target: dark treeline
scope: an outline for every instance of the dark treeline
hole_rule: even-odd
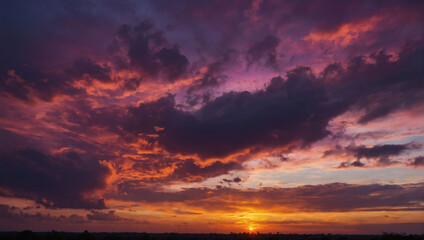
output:
[[[80,233],[59,232],[55,231],[38,233],[27,230],[20,232],[4,232],[0,233],[0,240],[304,240],[369,240],[424,240],[424,235],[412,235],[389,233],[384,233],[381,235],[349,235],[327,234],[274,234],[270,233],[266,234],[258,233],[241,233],[219,234],[214,233],[208,234],[189,234],[167,233],[90,233],[87,231]]]

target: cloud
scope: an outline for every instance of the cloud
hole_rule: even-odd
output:
[[[188,182],[200,182],[210,178],[229,173],[231,171],[244,169],[239,161],[231,161],[227,162],[219,161],[214,161],[207,164],[203,164],[197,160],[192,158],[186,159],[181,159],[174,157],[171,158],[161,154],[145,154],[134,160],[134,164],[132,165],[132,169],[142,174],[143,183],[150,183],[154,184],[159,183],[166,183],[179,181]]]
[[[128,120],[123,129],[129,133],[143,133],[150,134],[155,133],[159,135],[157,139],[158,143],[170,152],[176,152],[186,154],[191,154],[195,153],[202,157],[221,157],[257,144],[265,147],[269,147],[287,144],[293,141],[301,141],[307,143],[313,142],[327,135],[325,128],[328,117],[310,119],[312,114],[319,111],[318,100],[323,92],[307,77],[309,69],[298,69],[300,77],[295,74],[291,75],[285,83],[282,78],[277,78],[266,90],[255,93],[244,92],[238,93],[233,92],[227,93],[207,104],[194,114],[176,109],[174,97],[170,96],[148,103],[143,103],[136,107],[129,108]],[[162,131],[156,133],[154,126],[164,127]],[[281,84],[281,88],[274,90],[274,84]],[[305,95],[301,94],[297,95],[296,90],[303,91]],[[284,100],[290,98],[291,104]]]
[[[396,44],[408,38],[417,38],[421,21],[420,6],[417,2],[364,3],[324,1],[324,3],[287,1],[277,2],[237,2],[233,3],[213,2],[203,4],[186,1],[177,6],[157,2],[99,3],[62,2],[55,4],[35,4],[28,1],[4,4],[1,12],[5,17],[1,25],[2,35],[9,36],[0,40],[0,49],[3,54],[0,58],[0,87],[2,95],[11,96],[27,101],[37,98],[47,101],[58,95],[79,95],[84,93],[84,89],[73,87],[74,78],[63,72],[68,66],[79,65],[77,75],[85,74],[101,81],[110,81],[109,70],[119,70],[138,69],[146,78],[131,78],[122,80],[122,87],[128,90],[134,89],[142,79],[162,77],[172,82],[191,73],[190,62],[187,56],[193,57],[192,50],[202,56],[204,52],[221,54],[229,49],[236,49],[240,52],[244,52],[249,65],[257,63],[275,68],[278,64],[278,48],[284,39],[279,40],[278,36],[284,36],[291,42],[303,42],[303,37],[312,31],[323,33],[337,33],[345,26],[357,26],[348,23],[366,22],[374,16],[389,16],[386,24],[394,27],[388,29],[376,30],[372,46],[368,48],[367,41],[363,45],[349,48],[349,55],[385,48],[392,48],[392,42]],[[135,9],[150,9],[152,20],[136,25]],[[199,81],[193,86],[211,86],[221,82],[223,78],[211,76]],[[118,26],[121,26],[117,32],[109,54],[105,50]],[[375,109],[375,115],[385,114],[387,106]],[[93,61],[81,62],[82,54]],[[265,38],[251,41],[253,34]],[[314,58],[308,53],[298,59]],[[389,35],[393,39],[390,42],[383,36]],[[412,31],[403,31],[406,24]],[[220,11],[223,15],[217,16],[213,11]],[[296,24],[297,31],[293,31],[292,24]],[[365,48],[366,51],[360,51],[355,48]],[[181,12],[180,6],[187,6]],[[16,16],[29,16],[24,19]],[[107,67],[102,62],[108,62]]]
[[[114,210],[111,210],[106,213],[98,211],[92,210],[90,214],[87,214],[87,218],[88,220],[103,221],[132,221],[132,220],[120,217],[121,216],[116,215]]]
[[[291,188],[280,188],[242,189],[226,188],[222,187],[214,188],[188,188],[175,192],[162,192],[144,188],[134,187],[127,184],[123,184],[119,185],[119,192],[123,191],[127,193],[125,196],[121,194],[110,195],[111,198],[115,198],[127,201],[136,201],[149,203],[170,202],[183,202],[193,207],[199,207],[209,211],[242,211],[246,208],[249,209],[253,208],[271,210],[274,212],[313,212],[317,211],[326,212],[367,211],[380,208],[385,208],[389,211],[396,210],[400,208],[412,211],[423,211],[419,204],[423,200],[421,192],[424,188],[424,183],[396,185],[371,184],[367,185],[362,185],[338,183],[330,183],[332,184],[314,185],[307,185]]]
[[[0,186],[10,192],[12,197],[20,197],[34,200],[46,207],[51,208],[70,208],[101,209],[106,207],[103,199],[93,198],[86,196],[96,190],[104,188],[106,185],[105,179],[110,173],[109,168],[95,161],[88,162],[79,158],[77,153],[71,154],[64,158],[45,154],[35,149],[29,148],[25,148],[16,150],[0,153]]]
[[[201,78],[195,80],[190,86],[186,92],[190,95],[197,91],[206,89],[220,86],[222,84],[226,81],[227,77],[223,72],[228,67],[229,63],[233,63],[238,54],[233,50],[228,50],[214,61],[208,64],[206,71]]]
[[[419,148],[419,146],[410,142],[409,144],[396,144],[376,145],[371,147],[361,146],[351,147],[347,147],[347,151],[350,151],[358,160],[349,165],[355,166],[355,162],[360,164],[356,166],[362,167],[359,160],[362,158],[371,159],[378,159],[378,165],[389,165],[397,162],[391,160],[390,157],[398,155],[408,150],[411,150]]]
[[[420,156],[415,158],[411,161],[410,161],[409,165],[415,167],[424,167],[424,157],[422,156]]]
[[[225,183],[231,186],[232,183],[236,183],[238,184],[243,181],[242,180],[240,177],[236,177],[232,179],[229,179],[223,178],[221,182],[220,180],[220,183]]]
[[[172,173],[168,175],[167,179],[171,179],[187,181],[200,181],[204,180],[208,178],[214,177],[226,174],[230,171],[235,170],[241,170],[242,168],[241,164],[237,162],[232,162],[224,163],[220,161],[213,162],[212,164],[203,167],[196,164],[194,160],[189,159],[182,162],[177,163],[175,168]]]
[[[34,222],[32,223],[47,222],[52,222],[77,223],[86,223],[86,219],[84,217],[77,214],[73,214],[68,216],[61,215],[59,216],[55,216],[48,214],[37,213],[33,214],[29,213],[25,213],[16,209],[16,208],[5,205],[0,204],[0,218],[1,220],[9,222],[9,224],[16,223],[20,224]]]
[[[74,61],[73,67],[69,70],[70,75],[71,75],[76,78],[84,79],[86,77],[93,78],[102,82],[107,82],[111,81],[111,71],[110,67],[106,66],[102,66],[97,64],[91,59],[88,57],[82,57]]]
[[[274,68],[278,68],[278,57],[276,48],[277,48],[281,40],[275,36],[271,35],[266,37],[261,41],[255,43],[247,49],[246,58],[249,67],[254,63],[261,63],[269,67]]]
[[[365,157],[366,158],[374,158],[397,155],[406,150],[406,148],[407,150],[409,145],[405,144],[389,144],[385,145],[376,145],[372,147],[368,148],[364,146],[360,146],[352,148],[351,151],[359,158]]]
[[[2,91],[2,95],[6,94],[30,103],[35,96],[45,101],[51,101],[56,94],[71,95],[79,93],[78,89],[74,88],[70,85],[68,76],[56,73],[40,71],[40,70],[30,66],[14,66],[8,69],[4,69],[3,74],[0,78],[0,90]]]
[[[142,80],[142,78],[129,78],[125,80],[124,79],[123,89],[127,90],[128,91],[132,91],[136,90],[139,86]]]
[[[162,73],[166,79],[172,82],[183,76],[187,71],[189,63],[187,57],[181,54],[178,46],[176,45],[169,46],[163,34],[163,32],[155,29],[151,21],[146,20],[134,27],[127,25],[123,25],[118,29],[117,34],[118,40],[111,46],[112,52],[119,52],[119,48],[127,48],[127,54],[130,61],[130,65],[135,67],[140,70],[145,75],[149,77],[157,77],[158,73]]]
[[[357,167],[363,167],[365,166],[358,158],[358,160],[351,162],[353,161],[347,161],[340,163],[340,166],[339,164],[338,168],[342,168]]]
[[[90,83],[93,79],[102,82],[122,81],[124,90],[133,90],[138,86],[141,79],[146,79],[160,75],[166,80],[175,81],[187,74],[189,62],[186,56],[181,53],[179,47],[174,44],[168,44],[161,31],[155,29],[149,21],[145,21],[133,28],[128,25],[122,25],[118,30],[110,51],[106,52],[107,46],[113,36],[113,30],[117,28],[118,24],[114,18],[122,13],[109,9],[108,4],[89,3],[85,4],[64,2],[53,5],[42,4],[38,6],[28,2],[23,3],[12,3],[4,5],[1,13],[7,17],[7,21],[2,21],[2,35],[9,36],[0,40],[0,49],[3,54],[0,57],[0,97],[13,97],[28,102],[33,102],[38,99],[45,101],[52,101],[55,96],[65,95],[79,97],[85,93],[85,86],[76,86],[75,81],[83,79]],[[114,78],[116,73],[125,69],[140,70],[144,78],[137,77],[128,79]],[[15,18],[10,12],[14,12],[18,15],[28,16],[31,20]],[[115,53],[120,51],[126,51],[125,57]]]
[[[107,213],[92,210],[88,215],[72,214],[67,214],[53,215],[49,213],[43,213],[40,208],[40,212],[32,213],[23,211],[18,208],[0,204],[0,221],[2,224],[2,229],[20,230],[25,229],[32,229],[38,231],[45,231],[52,228],[67,229],[75,231],[82,228],[90,228],[99,224],[118,224],[122,225],[129,224],[137,224],[138,227],[141,224],[150,224],[150,222],[146,220],[139,220],[141,221],[121,217],[117,215],[114,210],[108,211]]]
[[[329,135],[327,127],[330,120],[350,110],[366,113],[361,117],[360,123],[365,124],[370,121],[387,115],[396,110],[407,109],[424,101],[424,86],[420,80],[424,73],[419,64],[424,49],[422,44],[414,47],[406,46],[399,56],[398,61],[389,61],[390,57],[383,52],[370,56],[375,59],[375,63],[367,63],[363,57],[353,58],[346,69],[329,65],[320,76],[315,76],[309,67],[299,67],[288,72],[286,80],[280,77],[273,78],[265,89],[255,92],[228,92],[204,105],[201,109],[191,112],[183,111],[177,107],[174,96],[169,95],[156,101],[142,103],[138,106],[128,108],[128,113],[123,125],[123,134],[130,135],[157,134],[156,138],[149,140],[157,143],[171,153],[196,154],[203,158],[222,157],[252,147],[272,148],[285,146],[292,143],[308,145]],[[391,106],[377,115],[371,114],[377,109],[387,105]],[[402,104],[390,104],[389,95],[396,97]],[[157,127],[164,129],[156,132]]]
[[[413,142],[412,143],[402,144],[388,144],[382,145],[366,146],[362,145],[358,146],[351,145],[344,148],[339,146],[335,149],[325,151],[323,156],[336,155],[345,155],[355,157],[356,161],[348,160],[340,163],[339,168],[358,167],[365,167],[365,164],[360,159],[376,160],[375,165],[380,166],[386,166],[394,164],[399,163],[398,161],[392,159],[393,157],[401,155],[410,151],[413,151],[421,148],[421,145]]]
[[[93,4],[75,3],[62,2],[57,4],[35,4],[29,1],[2,4],[1,15],[5,17],[1,24],[1,35],[9,37],[0,39],[0,50],[2,54],[0,58],[0,94],[31,102],[37,98],[46,101],[51,101],[56,95],[73,95],[81,93],[81,89],[75,88],[71,86],[72,79],[63,71],[64,67],[78,57],[84,47],[90,48],[91,53],[96,52],[102,44],[105,28],[111,27],[108,16],[100,14],[106,9],[99,10],[98,16],[88,9],[93,9]],[[22,18],[17,16],[26,16],[29,18]]]
[[[187,72],[188,64],[189,64],[188,60],[185,56],[180,53],[180,51],[176,45],[175,45],[171,48],[163,48],[157,53],[157,57],[161,63],[164,72],[166,72],[168,78],[172,81],[176,80],[178,78]]]

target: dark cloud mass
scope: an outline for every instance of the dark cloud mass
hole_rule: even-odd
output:
[[[19,223],[19,224],[26,223],[43,222],[54,222],[77,223],[85,223],[86,221],[84,217],[76,214],[74,214],[67,216],[62,215],[58,216],[53,216],[49,214],[36,213],[36,214],[25,213],[16,209],[16,207],[12,207],[5,205],[0,204],[0,219],[2,223],[10,225],[14,224]]]
[[[53,97],[57,94],[71,95],[79,92],[80,91],[69,85],[69,78],[65,75],[41,71],[30,66],[16,66],[3,70],[2,72],[0,88],[2,89],[2,95],[6,94],[25,101],[30,101],[35,97],[36,97],[45,101],[51,101]]]
[[[276,68],[278,67],[277,58],[277,51],[276,49],[280,42],[280,39],[276,37],[271,35],[272,36],[268,36],[261,41],[254,44],[248,49],[246,55],[246,59],[248,63],[248,67],[254,63],[263,61],[263,64],[270,67]]]
[[[79,59],[77,59],[74,63],[73,68],[69,70],[71,75],[77,78],[79,78],[90,77],[98,80],[103,82],[107,82],[111,81],[111,79],[110,74],[111,70],[109,67],[105,66],[101,66],[93,62],[93,60],[87,57],[83,57]]]
[[[174,80],[183,75],[187,70],[188,64],[188,60],[185,56],[181,54],[177,46],[173,46],[172,48],[162,48],[157,54],[157,56],[160,61],[163,68],[167,75],[168,79],[173,80]]]
[[[358,159],[358,160],[351,162],[353,161],[347,161],[340,163],[339,168],[357,167],[363,167],[366,165],[363,163]]]
[[[27,228],[31,228],[37,224],[45,224],[45,226],[53,226],[63,228],[70,225],[85,226],[89,225],[91,223],[122,223],[137,222],[137,224],[149,224],[147,220],[138,222],[132,219],[129,219],[118,216],[115,211],[102,212],[93,210],[85,216],[77,214],[63,215],[53,215],[49,213],[45,214],[40,212],[34,213],[28,213],[19,208],[0,204],[0,222],[2,223],[2,227],[9,227],[13,228],[17,226],[24,226]],[[55,234],[54,230],[52,234]]]
[[[97,189],[105,188],[105,178],[109,175],[110,171],[107,167],[101,165],[97,162],[84,162],[84,160],[78,158],[78,154],[68,154],[68,158],[63,158],[47,155],[35,149],[26,148],[13,151],[0,153],[0,186],[6,189],[10,192],[12,197],[22,197],[34,200],[46,207],[53,208],[74,208],[101,209],[106,207],[103,199],[90,198],[86,195]]]
[[[355,162],[350,160],[340,163],[339,168],[358,167],[363,167],[366,165],[360,161],[362,159],[373,160],[377,160],[376,165],[382,166],[391,165],[399,162],[392,158],[394,158],[404,153],[414,150],[420,149],[422,146],[418,144],[414,143],[410,143],[406,144],[393,144],[379,145],[375,145],[371,147],[363,146],[349,146],[342,150],[341,149],[335,150],[326,151],[325,156],[331,155],[337,152],[343,152],[348,154],[356,158]]]
[[[171,95],[154,102],[144,104],[129,109],[129,122],[123,129],[128,132],[141,133],[155,133],[154,126],[165,127],[163,131],[158,132],[159,136],[158,142],[170,151],[188,154],[196,153],[203,157],[215,157],[224,156],[238,150],[258,144],[266,146],[280,145],[298,140],[309,143],[324,137],[327,133],[324,128],[329,118],[317,116],[315,118],[312,114],[320,111],[319,99],[323,97],[322,89],[316,88],[316,84],[309,78],[307,69],[300,69],[299,75],[293,73],[285,83],[280,77],[273,82],[280,82],[282,87],[274,91],[271,85],[267,90],[256,93],[243,92],[239,93],[234,92],[228,93],[207,104],[197,112],[193,114],[176,109],[174,99]],[[290,97],[290,104],[284,101]],[[302,96],[298,92],[302,90]]]
[[[398,145],[392,144],[388,144],[390,145],[378,145],[371,147],[368,148],[364,146],[353,147],[349,149],[352,151],[357,158],[357,163],[362,158],[374,159],[378,159],[379,163],[382,164],[390,164],[390,160],[389,157],[398,155],[403,152],[409,149],[413,149],[419,147],[412,144],[402,144]]]
[[[29,102],[37,98],[46,101],[51,101],[54,96],[59,95],[72,95],[81,93],[81,89],[75,88],[71,85],[72,80],[70,76],[62,71],[65,65],[69,63],[69,59],[78,51],[75,42],[79,42],[75,36],[80,36],[86,29],[80,29],[76,35],[70,35],[68,31],[76,30],[76,28],[72,28],[71,24],[67,25],[66,22],[71,23],[71,19],[66,19],[67,15],[72,7],[74,16],[78,15],[79,19],[89,20],[83,15],[90,14],[82,10],[90,4],[71,7],[63,2],[57,5],[45,3],[45,5],[26,1],[25,3],[9,2],[2,3],[1,11],[2,19],[0,22],[1,36],[7,36],[0,39],[0,50],[2,53],[0,57],[0,87],[1,91],[0,96],[7,95]],[[87,22],[84,24],[88,28],[94,27]],[[50,14],[45,14],[46,8],[50,8]],[[60,17],[55,15],[62,10]],[[65,24],[58,28],[59,22]],[[68,39],[63,37],[68,34]],[[50,21],[50,25],[45,23]]]
[[[237,210],[241,202],[246,203],[250,207],[258,207],[266,209],[281,208],[276,211],[289,212],[295,212],[299,210],[312,212],[317,211],[328,211],[341,212],[354,210],[361,211],[368,211],[374,208],[383,208],[398,207],[406,209],[414,209],[419,211],[423,209],[418,202],[423,200],[422,189],[423,191],[423,184],[389,185],[373,184],[367,185],[360,185],[337,183],[332,184],[314,185],[308,185],[291,188],[270,188],[242,190],[238,189],[219,187],[214,189],[206,188],[191,188],[176,192],[160,192],[147,189],[134,189],[129,185],[120,185],[121,190],[127,192],[127,196],[115,196],[121,199],[131,201],[138,199],[143,199],[142,201],[157,203],[160,202],[191,202],[197,206],[213,211],[220,211],[228,209]],[[231,199],[227,199],[226,196],[231,196]],[[216,202],[212,205],[210,201]]]
[[[154,102],[142,103],[138,107],[129,107],[127,123],[123,127],[125,132],[136,134],[158,134],[156,141],[170,152],[189,154],[197,154],[202,157],[221,157],[252,146],[275,147],[298,141],[303,144],[310,144],[328,135],[326,128],[330,120],[350,109],[357,110],[365,110],[365,114],[361,117],[360,123],[365,123],[373,119],[384,116],[398,109],[406,109],[423,101],[424,91],[423,79],[424,71],[422,67],[423,44],[420,44],[411,49],[408,45],[401,53],[397,61],[389,61],[390,56],[382,52],[372,56],[376,63],[367,63],[362,56],[352,59],[346,69],[330,64],[320,77],[316,77],[308,67],[299,67],[287,73],[287,79],[277,77],[272,79],[266,89],[254,93],[248,92],[228,92],[208,103],[195,112],[187,112],[177,109],[173,96],[164,97]],[[396,103],[381,97],[390,94],[397,96]],[[372,154],[374,150],[358,150],[361,156]],[[384,113],[374,114],[378,108],[385,108]],[[384,147],[375,151],[397,150]],[[164,127],[162,131],[156,132],[155,127]],[[327,83],[329,75],[334,79],[331,83]]]
[[[100,221],[116,221],[129,220],[116,215],[114,210],[111,210],[106,213],[98,211],[92,210],[90,214],[87,214],[87,219],[91,220]]]
[[[411,166],[416,167],[424,167],[424,158],[423,156],[419,156],[419,157],[414,158],[410,163]]]
[[[146,74],[150,77],[156,77],[160,73],[164,74],[167,80],[174,81],[185,74],[187,71],[189,63],[188,58],[181,54],[178,45],[168,46],[167,41],[164,36],[162,31],[156,30],[151,22],[147,20],[134,27],[127,25],[123,25],[118,29],[117,34],[119,41],[116,41],[111,47],[112,51],[119,51],[119,47],[128,47],[127,54],[130,60],[130,64],[141,70],[143,74]],[[119,46],[121,41],[123,44],[129,46]]]
[[[214,177],[225,174],[232,170],[239,170],[243,168],[239,163],[235,162],[224,163],[220,161],[217,161],[211,164],[204,167],[199,166],[195,164],[193,160],[186,160],[183,162],[178,163],[176,167],[172,173],[167,178],[178,180],[193,181],[200,181],[209,178]]]
[[[235,50],[228,50],[221,56],[217,59],[211,63],[207,65],[207,70],[201,78],[195,80],[188,89],[187,92],[188,94],[192,94],[192,93],[200,90],[218,86],[224,83],[228,76],[223,73],[230,63],[235,61],[236,55]]]

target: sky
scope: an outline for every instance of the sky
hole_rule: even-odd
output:
[[[7,1],[0,2],[0,201],[0,231],[17,231],[28,229],[35,231],[105,231],[206,233],[213,232],[335,233],[358,234],[390,232],[424,234],[424,1],[330,1],[259,0],[103,1],[68,0],[56,1]]]

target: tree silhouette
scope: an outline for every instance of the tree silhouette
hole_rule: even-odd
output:
[[[78,235],[77,239],[80,240],[96,240],[95,236],[91,234],[86,230],[84,232]]]
[[[35,240],[39,239],[38,235],[35,233],[29,230],[25,230],[21,232],[17,235],[16,239],[19,240]]]

